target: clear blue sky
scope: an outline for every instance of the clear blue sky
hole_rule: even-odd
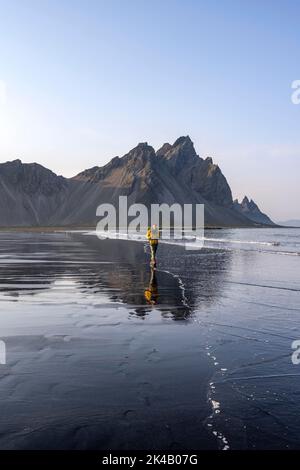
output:
[[[299,202],[300,198],[300,107],[291,103],[291,82],[300,78],[300,2],[295,0],[218,0],[0,0],[0,162],[18,158],[26,162],[37,161],[58,173],[70,176],[88,167],[103,164],[116,155],[122,155],[142,140],[157,148],[166,141],[173,142],[178,136],[189,134],[201,156],[211,156],[220,165],[232,188],[234,196],[249,195],[276,220],[284,218],[300,218]]]

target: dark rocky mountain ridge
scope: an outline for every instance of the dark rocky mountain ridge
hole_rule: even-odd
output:
[[[152,203],[201,203],[205,205],[205,225],[218,226],[249,226],[273,223],[268,219],[254,220],[252,216],[233,201],[230,187],[219,166],[214,164],[211,158],[203,159],[196,154],[192,141],[187,135],[176,140],[174,144],[164,144],[157,152],[146,143],[141,143],[121,158],[116,157],[102,167],[98,166],[85,170],[72,178],[64,178],[36,163],[24,164],[19,160],[0,164],[0,226],[50,226],[93,225],[97,222],[96,209],[99,204],[107,202],[117,205],[120,195],[127,195],[129,204],[136,202],[143,203],[148,206]],[[261,213],[257,207],[255,214]]]
[[[237,199],[233,202],[233,205],[234,209],[238,211],[254,222],[259,224],[274,225],[275,225],[273,222],[266,214],[262,213],[257,205],[253,200],[249,200],[247,196],[245,196],[240,204]]]

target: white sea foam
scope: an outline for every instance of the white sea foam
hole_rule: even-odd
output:
[[[160,243],[179,246],[183,247],[189,243],[195,250],[204,248],[217,250],[228,251],[238,250],[241,251],[256,251],[261,253],[274,254],[278,254],[286,256],[300,256],[300,252],[296,251],[288,251],[283,248],[284,243],[275,241],[244,240],[225,238],[203,237],[203,238],[187,236],[181,239],[160,239]],[[86,235],[98,236],[101,239],[115,239],[139,242],[142,243],[147,243],[146,236],[142,234],[106,231],[100,232],[95,230],[91,231],[92,230],[83,231],[81,230],[77,232]],[[278,249],[267,249],[268,247],[278,247]],[[259,248],[265,246],[266,249]]]
[[[246,240],[235,240],[227,238],[212,238],[204,237],[204,241],[210,241],[219,243],[246,244],[250,245],[248,244],[271,246],[277,246],[277,242],[271,242],[273,241],[267,242],[262,241]]]

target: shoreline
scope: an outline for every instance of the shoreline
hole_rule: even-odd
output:
[[[51,233],[54,232],[77,231],[84,230],[88,231],[95,230],[95,226],[83,226],[79,225],[77,226],[6,226],[0,227],[0,232],[38,232],[36,233],[45,232]],[[203,230],[213,230],[236,229],[272,229],[276,228],[287,229],[300,229],[300,227],[275,225],[273,226],[205,226]]]

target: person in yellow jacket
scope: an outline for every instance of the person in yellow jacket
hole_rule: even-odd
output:
[[[151,253],[151,263],[155,268],[156,266],[156,252],[158,247],[159,231],[158,227],[154,224],[152,227],[148,227],[147,234],[147,239],[149,240]]]

